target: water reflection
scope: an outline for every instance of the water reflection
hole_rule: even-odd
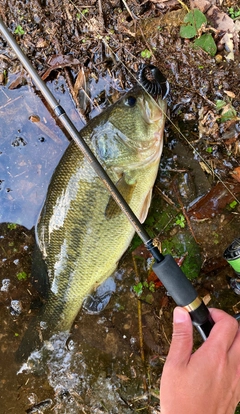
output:
[[[1,126],[0,155],[0,222],[11,222],[21,224],[29,229],[35,224],[41,206],[45,197],[49,181],[53,172],[69,142],[62,130],[39,96],[35,92],[33,86],[26,85],[18,89],[11,90],[3,86],[0,91],[0,122]],[[68,93],[65,93],[66,87],[64,79],[60,76],[56,81],[47,83],[49,87],[69,115],[78,129],[83,128],[83,123]],[[11,75],[9,81],[17,75]]]

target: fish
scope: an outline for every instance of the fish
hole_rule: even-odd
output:
[[[45,201],[36,226],[36,236],[37,248],[48,274],[46,285],[47,291],[47,299],[40,312],[30,324],[18,350],[18,359],[25,358],[30,351],[38,347],[52,335],[59,332],[69,332],[86,296],[111,275],[116,269],[119,261],[131,242],[135,231],[131,224],[115,202],[103,183],[74,142],[72,140],[52,176]],[[163,138],[167,103],[165,99],[158,98],[156,102],[141,86],[136,85],[115,103],[94,118],[81,130],[80,134],[104,168],[141,223],[146,219],[151,201],[152,191],[158,171],[163,147]]]

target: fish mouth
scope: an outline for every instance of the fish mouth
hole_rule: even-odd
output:
[[[124,142],[128,147],[133,148],[137,151],[138,155],[138,160],[130,165],[128,163],[128,169],[133,170],[144,167],[148,165],[153,163],[158,162],[161,156],[163,147],[163,138],[162,131],[160,128],[159,131],[156,131],[151,141],[142,141],[137,143],[133,141]]]
[[[140,167],[141,168],[153,163],[158,162],[161,156],[163,147],[163,132],[165,116],[166,109],[167,105],[165,101],[160,100],[159,105],[154,101],[149,104],[146,98],[143,97],[139,99],[139,103],[141,106],[142,111],[142,115],[145,120],[148,124],[156,124],[156,128],[154,128],[153,134],[151,139],[145,140],[138,140],[138,141],[125,137],[127,136],[118,133],[119,137],[124,144],[132,150],[136,151],[138,155],[137,160],[129,165],[128,163],[128,170],[134,170]]]
[[[166,106],[167,105],[162,105],[162,100],[160,97],[157,102],[153,99],[149,103],[149,99],[147,99],[143,97],[142,97],[140,98],[139,99],[139,103],[141,110],[141,111],[143,118],[147,124],[152,124],[161,120],[164,115],[162,106]]]
[[[145,140],[137,140],[137,141],[125,136],[126,135],[121,136],[122,141],[124,142],[126,146],[137,151],[139,160],[129,166],[131,170],[148,165],[155,162],[159,160],[161,156],[163,145],[163,131],[166,111],[167,107],[167,103],[159,97],[158,102],[148,96],[142,96],[138,98],[138,103],[140,107],[141,114],[143,118],[147,124],[156,124],[156,127],[151,127],[155,130],[151,139]]]

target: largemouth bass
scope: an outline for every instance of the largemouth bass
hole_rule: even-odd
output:
[[[31,346],[34,348],[39,340],[38,329],[43,340],[60,331],[69,331],[81,307],[84,298],[98,285],[111,275],[116,268],[119,260],[129,245],[134,234],[134,230],[88,162],[81,153],[74,142],[71,142],[56,169],[50,183],[45,203],[40,215],[36,230],[36,239],[43,258],[47,266],[49,283],[47,301],[39,315],[30,325],[18,353],[24,355],[33,334],[38,337]],[[159,99],[157,104],[141,87],[136,86],[121,99],[90,121],[88,125],[81,130],[81,135],[103,166],[125,199],[141,222],[145,220],[150,205],[152,190],[158,170],[163,144],[163,133],[165,121],[166,101]]]

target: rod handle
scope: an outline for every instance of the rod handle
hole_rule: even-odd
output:
[[[208,337],[213,326],[214,322],[207,307],[198,296],[197,292],[175,261],[172,256],[168,254],[164,258],[160,263],[155,262],[152,268],[161,282],[162,282],[166,289],[177,305],[184,307],[189,313],[191,317],[193,325],[198,329],[204,341]]]

